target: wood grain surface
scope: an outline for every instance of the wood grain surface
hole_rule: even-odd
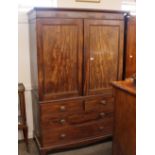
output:
[[[33,104],[34,130],[35,139],[38,145],[39,149],[41,155],[46,155],[50,151],[58,151],[62,149],[68,149],[91,144],[105,140],[112,137],[114,102],[111,84],[111,81],[121,80],[123,75],[124,39],[124,25],[127,12],[120,11],[80,9],[52,8],[35,8],[29,13],[30,31],[31,58],[32,78],[32,82],[35,86],[32,92]]]
[[[123,43],[122,45],[123,39],[123,22],[119,21],[113,21],[115,20],[110,21],[104,20],[85,20],[84,22],[85,34],[84,38],[85,44],[84,43],[85,49],[85,94],[92,94],[103,93],[105,89],[110,89],[111,87],[110,82],[116,80],[121,79],[122,77],[122,63]]]
[[[42,56],[43,57],[39,57],[40,61],[39,65],[41,69],[40,72],[40,83],[42,94],[42,98],[45,99],[63,98],[69,96],[78,96],[82,94],[82,46],[83,48],[82,41],[83,36],[82,33],[83,30],[82,25],[82,20],[70,19],[52,19],[44,20],[44,19],[39,22],[39,26],[40,30],[39,32],[41,36],[39,39],[39,44],[41,44],[39,51]]]

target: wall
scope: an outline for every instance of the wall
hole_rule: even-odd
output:
[[[26,90],[25,93],[26,108],[27,116],[28,129],[29,129],[28,136],[30,139],[33,135],[33,130],[32,113],[32,109],[31,92],[31,87],[30,70],[30,61],[29,50],[29,46],[28,23],[27,16],[25,13],[21,12],[19,13],[18,30],[18,82],[22,82],[24,85]],[[22,137],[22,135],[20,131],[19,133],[19,139],[23,138]]]
[[[96,3],[84,2],[76,2],[76,0],[58,0],[57,2],[57,6],[60,7],[66,7],[70,8],[68,7],[79,8],[88,8],[103,9],[109,9],[120,10],[121,8],[121,4],[123,0],[100,0],[100,3]]]
[[[30,139],[31,138],[33,137],[33,128],[32,109],[31,90],[30,68],[30,63],[29,44],[29,33],[27,13],[26,11],[23,11],[24,9],[23,5],[19,10],[18,32],[18,39],[19,37],[18,46],[19,50],[17,51],[19,52],[18,57],[18,71],[19,69],[18,76],[18,80],[19,82],[23,82],[26,88],[25,96],[26,102],[27,120],[29,131],[28,135]],[[101,3],[89,3],[79,2],[75,2],[75,0],[58,0],[57,2],[57,6],[60,7],[66,7],[81,8],[85,8],[104,9],[112,9],[117,10],[121,9],[121,4],[122,0],[101,0]],[[19,139],[23,138],[22,137],[22,135],[20,131],[19,133]],[[50,3],[51,5],[52,7],[52,3]],[[24,8],[27,9],[27,7]]]

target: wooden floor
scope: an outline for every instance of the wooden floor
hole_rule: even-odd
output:
[[[62,152],[50,154],[48,155],[112,155],[112,142],[106,142],[104,143],[103,143],[95,145],[91,145],[91,146],[78,149],[75,149],[71,151]],[[29,140],[29,149],[30,149],[29,153],[27,152],[26,151],[26,147],[24,142],[19,142],[18,153],[19,151],[18,155],[39,155],[39,153],[36,146],[35,142],[33,140]]]

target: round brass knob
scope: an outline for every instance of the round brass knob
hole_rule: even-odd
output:
[[[106,100],[102,100],[100,103],[103,105],[106,105]]]
[[[67,121],[65,119],[61,119],[60,122],[62,124],[63,124]]]
[[[105,127],[101,126],[100,125],[99,130],[103,130],[104,128]]]
[[[66,107],[64,106],[60,106],[60,110],[63,111],[67,110],[66,109]]]
[[[64,139],[66,136],[66,134],[61,134],[60,137],[62,139]]]
[[[93,61],[94,59],[94,57],[90,57],[90,60]]]
[[[102,111],[100,114],[101,117],[104,117],[105,115],[104,111],[103,113]]]

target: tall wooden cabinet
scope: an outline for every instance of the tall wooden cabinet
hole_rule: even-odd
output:
[[[31,66],[33,93],[32,92],[33,104],[34,126],[34,134],[42,155],[46,154],[48,151],[75,147],[96,142],[112,136],[113,114],[113,96],[110,82],[116,80],[121,80],[123,75],[123,63],[125,19],[127,14],[126,12],[95,10],[64,9],[44,8],[36,8],[29,12],[30,34]]]

